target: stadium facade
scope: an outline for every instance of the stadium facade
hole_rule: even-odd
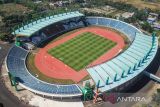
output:
[[[157,52],[158,48],[158,39],[154,34],[150,36],[143,34],[140,30],[133,26],[127,23],[117,20],[109,18],[99,17],[87,17],[81,13],[77,11],[71,12],[55,15],[48,16],[26,24],[19,28],[15,30],[12,34],[17,36],[17,37],[25,35],[25,38],[21,39],[20,37],[19,41],[24,42],[32,42],[35,46],[39,46],[39,45],[56,36],[69,31],[83,27],[92,26],[92,25],[108,27],[116,30],[122,33],[127,36],[131,43],[127,49],[110,60],[94,66],[87,68],[86,69],[94,81],[99,88],[100,93],[124,90],[137,80],[143,75],[142,73],[150,64],[153,60]],[[30,74],[26,66],[26,58],[29,52],[22,47],[14,45],[10,50],[7,56],[6,61],[6,66],[9,73],[16,81],[20,85],[26,89],[37,94],[45,96],[55,97],[62,98],[66,98],[81,97],[83,94],[80,86],[76,84],[65,85],[53,84],[48,83],[40,80]]]

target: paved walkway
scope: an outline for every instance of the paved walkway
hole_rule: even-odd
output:
[[[51,100],[39,97],[40,96],[35,96],[34,99],[33,97],[29,103],[34,106],[41,107],[84,107],[82,102],[67,102],[59,101]]]

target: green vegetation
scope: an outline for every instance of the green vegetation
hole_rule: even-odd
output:
[[[139,9],[143,9],[147,8],[154,9],[160,9],[160,0],[114,0],[116,1],[123,2],[127,4],[130,4],[138,8]]]
[[[27,15],[31,10],[28,9],[28,8],[21,5],[12,3],[10,3],[6,4],[0,5],[0,19],[1,17],[0,24],[0,37],[1,35],[0,39],[4,41],[12,41],[13,37],[13,35],[11,35],[12,30],[14,27],[14,26],[19,24],[23,22],[23,20],[29,19],[30,18],[26,17]],[[8,39],[9,38],[11,39]]]
[[[98,1],[100,0],[92,0],[91,3],[92,1],[93,5],[102,6],[106,4],[107,3],[114,4],[112,5],[118,7],[122,8],[122,7],[126,8],[130,6],[132,9],[131,10],[134,9],[133,6],[139,9],[144,9],[148,8],[153,9],[160,9],[160,0],[101,0],[101,2]],[[129,11],[130,11],[130,10],[126,10]],[[125,4],[127,5],[124,5]]]
[[[148,22],[144,22],[142,25],[142,29],[144,29],[144,30],[149,32],[150,33],[154,32],[152,31],[154,30]]]
[[[49,6],[49,1],[45,0],[44,0],[40,3],[34,3],[34,1],[30,0],[1,0],[0,3],[0,37],[1,35],[0,40],[7,41],[8,36],[12,35],[11,32],[19,27],[20,27],[30,22],[41,18],[46,16],[60,13],[64,13],[64,12],[79,8],[80,5],[73,3],[72,5],[68,5],[61,7],[57,7]]]
[[[71,67],[77,71],[78,71],[84,68],[93,61],[109,50],[116,45],[116,43],[112,41],[97,35],[90,32],[85,32],[68,41],[53,48],[49,50],[48,49],[48,53],[62,61],[66,64]]]
[[[32,0],[0,0],[0,39],[4,41],[12,41],[10,40],[14,37],[10,38],[10,36],[12,31],[17,28],[30,22],[46,16],[61,13],[72,10],[79,10],[86,7],[86,8],[90,8],[101,7],[109,5],[113,7],[117,10],[112,13],[108,14],[98,13],[93,13],[86,11],[84,11],[85,14],[91,16],[102,16],[106,17],[115,18],[115,14],[123,12],[134,12],[135,14],[134,16],[128,19],[121,19],[124,21],[130,23],[138,23],[140,26],[139,22],[141,21],[145,22],[147,20],[148,14],[148,13],[153,12],[158,13],[160,16],[160,11],[159,9],[160,5],[159,0],[154,1],[154,2],[147,0],[101,0],[101,2],[98,1],[100,0],[87,0],[85,4],[83,0],[79,0],[79,2],[76,2],[68,3],[65,5],[58,7],[60,6],[52,6],[50,5],[51,1],[49,0],[44,0],[40,3],[36,3]],[[144,26],[147,24],[143,24],[142,28],[146,28]],[[55,2],[59,0],[57,0],[52,0],[52,2]],[[150,32],[152,30],[150,29],[146,31]]]
[[[116,9],[116,11],[110,13],[106,15],[106,14],[101,13],[97,13],[85,12],[86,15],[91,16],[102,16],[106,17],[115,18],[116,14],[127,12],[134,12],[134,15],[131,17],[126,19],[120,16],[120,18],[119,19],[128,23],[131,23],[136,26],[148,32],[149,33],[151,33],[155,31],[158,32],[158,36],[159,34],[159,30],[154,29],[151,25],[152,24],[147,23],[147,20],[149,13],[154,12],[152,13],[157,13],[159,16],[158,15],[158,20],[160,19],[160,1],[158,0],[101,0],[101,2],[98,1],[100,0],[93,0],[91,1],[90,2],[90,6],[88,6],[88,8],[90,7],[94,9],[94,8],[98,7],[97,8],[105,6],[109,6],[108,5]]]
[[[159,36],[159,44],[160,42],[160,30],[156,30],[157,36],[158,38]]]

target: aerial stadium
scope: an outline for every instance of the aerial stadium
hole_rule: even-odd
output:
[[[119,92],[126,89],[137,82],[137,80],[140,80],[143,75],[143,73],[146,69],[151,64],[154,59],[158,49],[158,40],[154,33],[149,36],[143,33],[137,28],[132,25],[119,20],[108,18],[102,17],[98,17],[86,16],[78,11],[74,11],[70,12],[62,13],[47,16],[36,20],[29,21],[23,24],[17,28],[13,30],[12,34],[16,36],[16,41],[14,46],[10,50],[7,56],[6,61],[6,67],[12,84],[17,90],[17,84],[24,88],[30,91],[39,95],[58,98],[83,98],[84,100],[93,98],[97,95],[102,95],[108,92]],[[95,88],[88,88],[87,85],[82,85],[83,81],[88,84],[87,80],[92,81]]]

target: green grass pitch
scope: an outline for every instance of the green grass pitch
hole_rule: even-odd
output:
[[[90,32],[86,32],[79,35],[78,35],[70,40],[63,43],[49,50],[48,51],[49,54],[55,57],[63,62],[67,65],[76,70],[77,71],[78,71],[84,68],[92,62],[112,48],[116,45],[116,43],[112,41],[95,34]]]

